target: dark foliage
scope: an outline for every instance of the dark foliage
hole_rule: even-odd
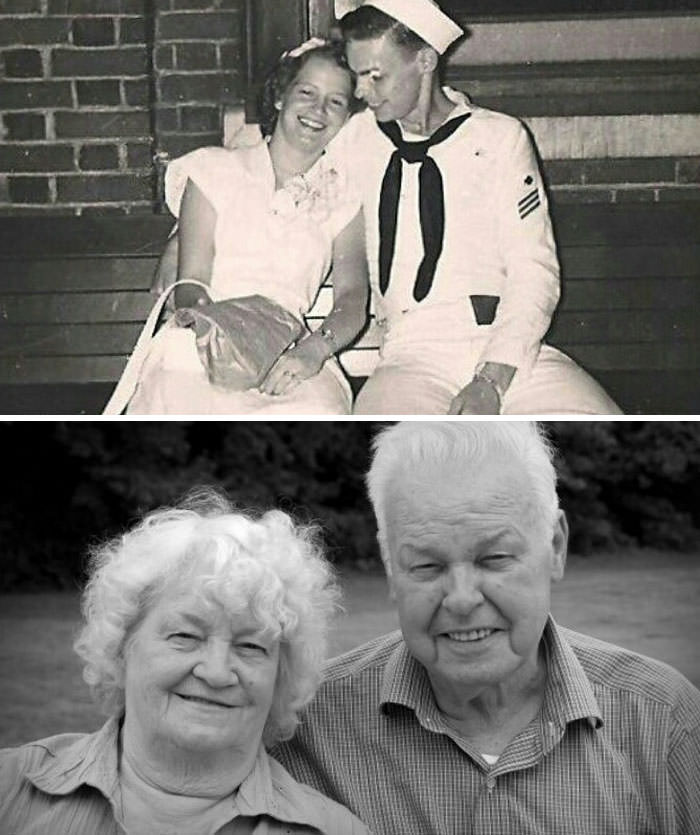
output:
[[[368,466],[370,442],[379,425],[372,422],[73,422],[5,423],[2,428],[5,464],[0,499],[1,589],[79,585],[88,543],[115,534],[150,509],[177,501],[195,485],[213,484],[225,489],[240,507],[282,507],[303,520],[322,524],[331,557],[337,564],[372,565],[378,560],[374,522],[364,488],[364,474]],[[557,448],[561,500],[570,520],[573,550],[582,551],[628,545],[683,549],[699,545],[700,511],[700,424],[689,422],[602,422],[555,422],[548,427]]]

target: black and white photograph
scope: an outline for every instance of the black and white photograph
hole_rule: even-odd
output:
[[[0,413],[42,415],[361,415],[693,415],[700,412],[700,350],[697,325],[700,291],[700,0],[258,0],[3,0],[0,11]]]
[[[696,834],[700,825],[700,609],[700,423],[649,421],[406,421],[398,422],[6,422],[0,427],[5,459],[0,505],[0,625],[0,830],[4,833],[303,833],[310,835],[513,833]]]

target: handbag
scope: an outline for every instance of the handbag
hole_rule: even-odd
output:
[[[193,328],[198,355],[211,383],[231,390],[242,391],[259,386],[280,355],[304,333],[304,325],[288,311],[272,300],[260,295],[255,295],[209,303],[195,308],[179,308],[174,315],[175,326]],[[208,286],[196,281],[177,281],[161,293],[149,315],[115,390],[103,411],[105,415],[121,414],[134,393],[162,311],[173,289],[181,284],[193,284],[208,290]]]

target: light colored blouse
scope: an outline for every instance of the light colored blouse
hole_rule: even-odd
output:
[[[119,719],[113,718],[94,734],[64,734],[33,742],[18,748],[0,750],[0,832],[18,835],[45,835],[52,832],[62,835],[124,835],[124,824],[122,788],[118,764]],[[228,801],[229,812],[216,832],[220,835],[368,835],[370,831],[345,808],[311,788],[296,782],[280,764],[268,756],[261,745],[253,770]],[[182,832],[193,832],[185,821]]]

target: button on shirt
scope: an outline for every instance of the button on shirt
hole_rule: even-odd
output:
[[[549,619],[543,638],[547,668],[547,680],[541,713],[511,741],[494,766],[488,763],[481,753],[442,722],[425,670],[409,654],[399,631],[378,639],[334,660],[294,739],[273,752],[297,779],[310,784],[352,809],[378,835],[496,835],[561,832],[569,835],[692,835],[700,832],[700,694],[686,679],[666,665],[560,627]]]
[[[118,768],[118,720],[112,718],[95,734],[65,734],[37,741],[18,748],[0,750],[0,833],[20,835],[124,835],[121,790]],[[312,789],[295,782],[280,764],[271,759],[261,747],[252,771],[231,798],[228,813],[216,832],[222,835],[369,835],[369,830],[345,809]],[[182,831],[190,835],[192,829],[186,826]]]

